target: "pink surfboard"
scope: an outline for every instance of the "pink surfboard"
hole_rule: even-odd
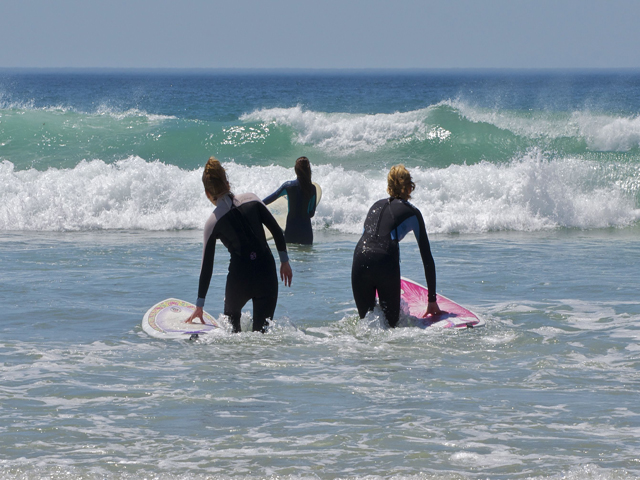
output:
[[[438,305],[442,311],[447,312],[441,315],[422,318],[428,307],[428,288],[409,279],[401,277],[401,311],[406,315],[417,318],[421,327],[426,327],[435,326],[443,328],[473,328],[484,326],[485,322],[474,313],[449,299],[441,295],[437,295],[437,301]]]

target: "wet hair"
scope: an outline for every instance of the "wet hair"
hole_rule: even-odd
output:
[[[226,193],[230,191],[230,186],[226,172],[219,161],[215,157],[211,156],[205,166],[202,178],[202,181],[206,192],[215,200]]]
[[[311,178],[312,176],[310,163],[307,157],[302,156],[297,159],[295,163],[294,170],[300,185],[303,191],[304,192],[310,195],[313,195],[314,191]]]
[[[412,180],[411,175],[404,165],[400,164],[392,167],[389,172],[387,180],[388,182],[387,191],[390,196],[395,198],[399,198],[403,200],[408,200],[411,198],[411,194],[415,188],[415,184]]]

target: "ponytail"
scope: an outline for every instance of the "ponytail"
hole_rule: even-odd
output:
[[[314,187],[312,183],[312,176],[310,164],[308,157],[304,157],[299,157],[296,161],[294,168],[298,181],[303,192],[308,196],[312,196],[315,191]]]

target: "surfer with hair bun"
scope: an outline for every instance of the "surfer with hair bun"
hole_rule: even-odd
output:
[[[263,200],[264,204],[268,205],[282,196],[287,195],[289,208],[286,222],[285,233],[285,239],[287,243],[313,244],[313,232],[311,224],[311,219],[315,214],[318,193],[315,186],[312,182],[311,166],[308,158],[303,156],[298,158],[295,163],[294,170],[296,174],[296,180],[287,181],[283,184],[274,192]]]
[[[401,290],[399,243],[409,231],[413,231],[419,246],[429,292],[428,307],[424,316],[443,314],[436,301],[436,271],[422,214],[415,206],[408,202],[415,187],[409,172],[403,165],[395,165],[389,170],[387,191],[390,197],[377,201],[370,209],[364,222],[364,232],[355,249],[352,267],[352,290],[360,318],[364,318],[367,312],[372,311],[375,305],[377,292],[381,307],[390,327],[395,327],[399,319]]]
[[[288,258],[285,239],[281,229],[270,212],[255,194],[249,193],[234,195],[231,190],[225,169],[216,158],[210,157],[205,167],[202,179],[206,196],[216,207],[204,226],[204,243],[196,309],[186,322],[192,324],[197,317],[203,323],[203,308],[212,276],[216,242],[219,238],[231,255],[225,290],[224,314],[229,317],[234,333],[241,332],[240,318],[242,309],[249,300],[253,300],[253,331],[265,332],[268,325],[268,319],[272,319],[276,306],[278,294],[278,281],[275,262],[265,236],[263,225],[267,227],[273,235],[280,259],[280,276],[286,287],[291,285],[292,273]]]

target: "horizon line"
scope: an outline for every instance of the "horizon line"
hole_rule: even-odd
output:
[[[640,67],[10,67],[0,66],[0,72],[58,72],[62,71],[69,72],[160,72],[227,73],[241,72],[246,73],[412,73],[445,72],[569,72],[577,73],[582,72],[633,72],[640,71]]]

